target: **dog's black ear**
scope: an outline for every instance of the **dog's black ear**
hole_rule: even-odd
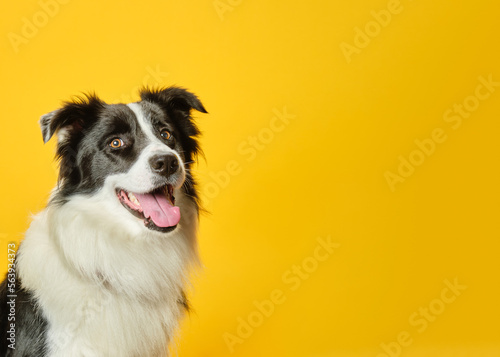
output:
[[[167,87],[169,88],[153,89],[144,88],[140,92],[140,96],[142,100],[158,103],[167,109],[174,110],[183,113],[185,117],[189,117],[191,108],[203,113],[208,113],[196,95],[180,87]]]
[[[42,116],[39,121],[39,125],[40,125],[44,142],[45,143],[47,143],[53,135],[54,131],[52,130],[51,129],[51,123],[59,110],[55,110]]]
[[[64,103],[63,107],[46,114],[41,117],[39,121],[43,137],[44,143],[48,142],[55,133],[58,133],[59,138],[59,142],[69,134],[73,134],[79,132],[88,124],[89,118],[97,118],[98,111],[106,104],[93,94],[91,94],[84,97],[78,97],[73,101]]]

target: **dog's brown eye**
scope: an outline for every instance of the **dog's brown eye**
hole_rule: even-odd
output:
[[[109,144],[110,147],[113,148],[119,148],[123,146],[124,144],[123,140],[119,138],[114,138]]]
[[[171,134],[169,130],[165,129],[162,129],[160,133],[160,135],[163,139],[167,140],[171,138]]]

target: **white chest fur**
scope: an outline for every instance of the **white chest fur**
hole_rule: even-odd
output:
[[[50,357],[69,356],[79,357],[110,356],[128,357],[143,356],[166,356],[168,343],[184,311],[182,290],[186,279],[186,271],[192,263],[197,263],[196,240],[197,213],[194,205],[181,194],[177,197],[181,211],[181,221],[173,232],[166,234],[146,230],[141,224],[130,219],[130,214],[122,209],[114,211],[105,205],[108,200],[97,195],[92,198],[74,198],[63,206],[50,206],[34,218],[19,251],[17,262],[21,284],[34,294],[48,322],[48,344]]]

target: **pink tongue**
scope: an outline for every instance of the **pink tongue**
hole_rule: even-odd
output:
[[[173,206],[164,194],[160,194],[156,193],[152,194],[141,194],[133,193],[138,200],[143,210],[143,213],[146,218],[151,218],[157,227],[169,227],[177,225],[180,220],[180,211],[179,207]]]

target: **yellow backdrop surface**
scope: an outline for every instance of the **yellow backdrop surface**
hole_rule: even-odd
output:
[[[137,88],[143,85],[179,85],[189,88],[201,98],[211,115],[197,114],[206,159],[195,168],[208,214],[201,217],[200,250],[204,266],[194,279],[191,297],[194,312],[184,320],[175,348],[178,356],[374,356],[500,356],[499,127],[500,96],[499,3],[492,1],[371,0],[337,1],[193,0],[177,1],[133,1],[30,0],[7,3],[0,13],[1,102],[0,159],[2,200],[0,234],[2,254],[6,263],[7,243],[20,241],[32,214],[43,208],[56,179],[53,141],[44,146],[36,120],[75,94],[94,91],[109,103],[137,101]]]

